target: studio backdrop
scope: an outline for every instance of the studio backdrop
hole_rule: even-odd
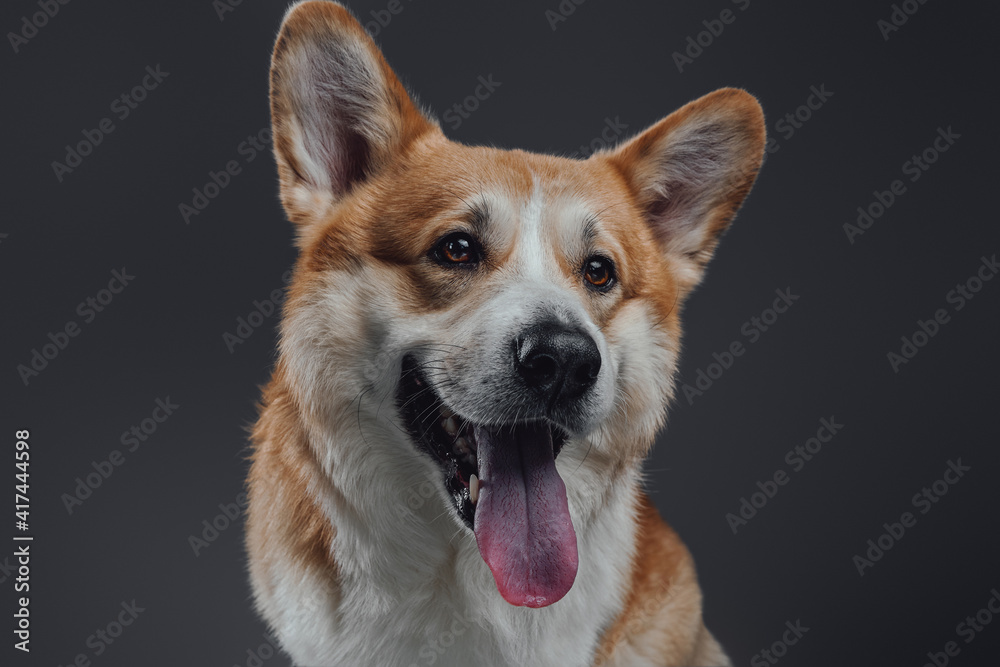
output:
[[[584,158],[633,135],[690,100],[725,85],[751,91],[765,109],[769,142],[759,179],[682,315],[686,327],[677,398],[645,469],[648,494],[695,555],[707,624],[738,665],[988,665],[1000,655],[998,355],[1000,227],[997,218],[997,8],[993,3],[912,0],[826,3],[750,0],[695,2],[359,0],[350,4],[403,80],[453,140]],[[249,423],[275,357],[277,323],[293,258],[293,231],[278,201],[268,105],[268,60],[287,2],[224,0],[170,3],[8,0],[1,9],[4,137],[0,264],[3,297],[0,569],[5,665],[277,667],[288,664],[252,610],[243,541]]]

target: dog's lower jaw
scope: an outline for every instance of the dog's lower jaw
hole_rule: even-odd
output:
[[[693,664],[695,646],[665,646],[671,623],[701,623],[699,592],[688,552],[657,516],[650,515],[638,486],[638,463],[611,471],[598,455],[586,456],[569,446],[559,461],[577,534],[580,567],[573,587],[561,601],[542,609],[515,608],[502,599],[468,529],[456,521],[439,485],[406,484],[405,480],[437,480],[435,465],[425,457],[400,457],[387,438],[399,437],[362,418],[350,428],[315,425],[308,431],[280,385],[271,389],[256,430],[247,536],[252,581],[258,609],[298,666],[387,665],[456,664],[564,666],[571,665]],[[670,563],[642,562],[644,535],[665,548]],[[358,465],[375,465],[380,472],[372,484],[359,484]],[[615,635],[616,623],[627,616],[631,604],[642,616]],[[658,662],[645,663],[634,657],[652,650]],[[315,452],[333,452],[323,460]]]

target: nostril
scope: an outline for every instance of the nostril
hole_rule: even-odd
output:
[[[581,385],[587,385],[592,383],[597,377],[599,373],[599,364],[594,364],[585,362],[576,369],[574,380]]]
[[[540,391],[547,401],[559,398],[570,400],[578,398],[595,384],[601,368],[601,354],[593,338],[581,330],[548,323],[529,328],[514,340],[513,349],[515,365],[528,387]]]
[[[539,379],[547,379],[556,375],[559,367],[558,361],[553,357],[547,354],[537,354],[529,357],[525,364],[532,374]]]

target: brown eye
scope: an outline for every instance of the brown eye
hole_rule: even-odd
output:
[[[440,263],[446,265],[470,265],[478,263],[481,258],[481,251],[478,243],[471,235],[461,232],[457,232],[448,235],[439,242],[433,252],[434,258]]]
[[[594,289],[598,291],[606,291],[613,287],[615,280],[615,275],[613,262],[609,259],[599,256],[592,256],[585,261],[584,268],[584,277],[588,284]]]

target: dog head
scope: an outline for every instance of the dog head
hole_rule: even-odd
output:
[[[681,108],[616,149],[579,160],[456,144],[414,103],[366,32],[342,6],[328,2],[305,2],[289,10],[276,45],[271,72],[273,133],[284,207],[297,229],[300,257],[282,328],[282,361],[307,411],[330,421],[386,434],[365,439],[366,447],[323,455],[360,462],[377,450],[400,461],[420,460],[432,469],[456,519],[471,530],[504,598],[515,605],[544,606],[561,598],[573,583],[577,568],[576,539],[565,486],[555,457],[599,467],[608,485],[623,471],[635,470],[663,421],[679,353],[681,304],[700,279],[718,241],[752,185],[762,160],[765,132],[761,108],[750,94],[734,89],[719,90]]]

